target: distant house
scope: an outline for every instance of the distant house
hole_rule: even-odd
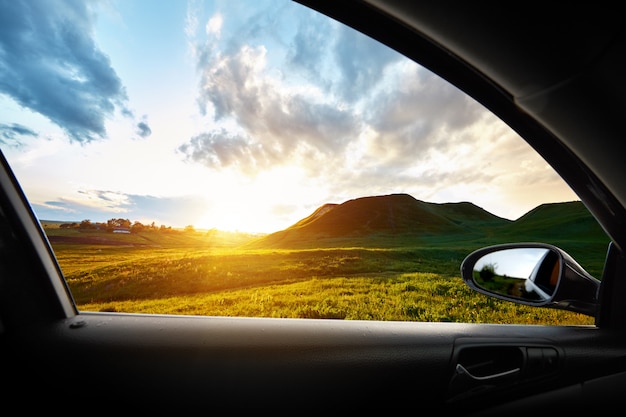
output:
[[[131,233],[129,229],[123,228],[117,228],[113,230],[113,233],[120,233],[129,234]]]

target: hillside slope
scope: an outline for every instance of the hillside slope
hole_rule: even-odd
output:
[[[409,237],[419,239],[435,236],[478,236],[489,230],[507,225],[512,221],[496,216],[469,202],[436,204],[420,201],[407,194],[391,194],[380,196],[362,197],[347,201],[341,204],[325,204],[306,217],[288,228],[268,235],[249,244],[248,247],[263,248],[296,248],[312,245],[322,247],[338,239],[352,239],[362,245],[365,240],[388,239],[393,238],[404,241]]]
[[[532,239],[545,241],[555,239],[562,240],[566,239],[595,240],[606,240],[606,234],[581,201],[573,201],[570,202],[541,204],[518,219],[506,228],[506,232],[519,238]]]

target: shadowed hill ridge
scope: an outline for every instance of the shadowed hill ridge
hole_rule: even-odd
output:
[[[482,233],[486,229],[499,228],[512,222],[496,216],[469,202],[436,204],[418,200],[407,194],[391,194],[380,196],[362,197],[347,201],[341,204],[324,204],[310,215],[284,230],[273,233],[253,242],[248,246],[284,248],[300,246],[304,243],[321,242],[328,239],[349,238],[359,239],[376,236],[412,236],[416,238],[447,235],[454,236]]]
[[[331,237],[351,235],[358,236],[374,233],[403,233],[411,230],[432,231],[439,231],[443,230],[452,231],[458,227],[455,223],[443,217],[425,203],[417,200],[407,194],[395,194],[386,196],[364,197],[346,201],[342,204],[331,206],[323,206],[327,210],[303,224],[297,223],[285,230],[301,229],[306,228],[307,233],[323,234]]]
[[[314,221],[319,217],[323,215],[337,206],[338,204],[328,203],[323,205],[317,209],[310,215],[294,224],[290,228],[302,227],[307,225]]]
[[[440,214],[456,224],[463,225],[467,225],[473,228],[479,225],[494,226],[512,224],[511,220],[506,219],[496,216],[469,202],[460,202],[458,203],[445,203],[441,204],[433,203],[425,203]]]
[[[603,230],[581,201],[570,201],[572,202],[542,204],[533,209],[518,219],[508,228],[508,232],[512,233],[520,237],[531,237],[535,239],[546,239],[559,238],[565,236],[571,236],[580,239],[602,239],[606,236]]]

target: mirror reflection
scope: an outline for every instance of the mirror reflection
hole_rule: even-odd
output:
[[[557,253],[547,248],[513,248],[492,252],[478,259],[473,268],[473,278],[475,283],[485,290],[522,300],[531,301],[545,301],[550,299],[556,289],[561,269],[561,261]]]

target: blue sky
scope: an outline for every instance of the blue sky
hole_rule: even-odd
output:
[[[470,201],[496,215],[514,220],[541,203],[578,199],[551,168],[514,132],[468,97],[418,65],[370,39],[296,3],[280,0],[256,1],[113,0],[109,1],[0,1],[0,147],[17,175],[39,219],[105,221],[114,217],[178,227],[213,228],[267,233],[288,227],[326,203],[338,203],[364,196],[406,192],[418,199],[436,203]]]

